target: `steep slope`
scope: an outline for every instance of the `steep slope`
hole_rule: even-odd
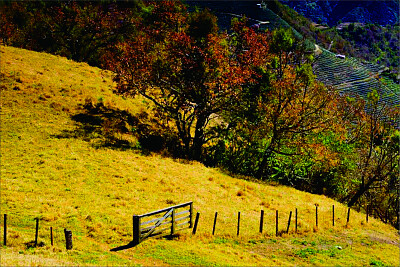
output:
[[[311,19],[315,22],[327,23],[332,26],[336,25],[339,20],[349,22],[376,23],[383,25],[391,24],[392,25],[397,23],[399,18],[399,2],[390,0],[380,1],[321,1],[302,1],[280,0],[282,3],[286,4],[304,16]]]
[[[334,86],[339,90],[343,92],[355,94],[365,98],[371,90],[376,89],[381,93],[380,101],[391,106],[398,106],[400,99],[399,92],[400,86],[388,80],[381,81],[378,77],[384,67],[351,57],[344,59],[338,58],[334,53],[322,48],[323,53],[316,58],[313,69],[318,79],[325,84]],[[260,25],[259,31],[267,30],[273,30],[281,27],[286,28],[291,28],[298,41],[303,38],[301,34],[293,28],[297,25],[291,25],[267,7],[273,5],[267,1],[263,4],[259,1],[234,1],[230,3],[223,1],[186,1],[191,9],[196,6],[203,8],[208,8],[213,11],[218,18],[218,23],[221,29],[228,30],[230,26],[231,19],[235,17],[247,17],[249,26],[256,23]],[[367,3],[353,2],[340,3],[340,1],[329,1],[321,3],[312,1],[288,1],[289,6],[300,6],[307,5],[316,6],[318,4],[331,6],[339,9],[345,6],[349,9],[355,6]],[[373,1],[366,6],[373,6]],[[299,23],[296,19],[293,23]],[[304,30],[308,27],[302,26]],[[310,39],[310,36],[305,37]],[[305,30],[310,31],[311,29]]]
[[[372,218],[365,222],[365,214],[351,210],[350,223],[346,226],[347,208],[331,199],[298,191],[287,187],[264,184],[231,177],[216,169],[205,168],[202,164],[165,158],[156,154],[145,155],[135,148],[135,138],[121,134],[120,139],[129,141],[128,146],[110,147],[101,142],[108,135],[103,131],[83,132],[77,116],[82,119],[87,102],[99,103],[111,110],[125,111],[133,116],[147,109],[147,103],[140,99],[131,100],[112,95],[111,73],[60,57],[8,47],[1,46],[1,130],[0,134],[1,172],[1,212],[8,215],[8,232],[7,247],[1,247],[1,266],[62,265],[224,265],[274,266],[279,265],[399,265],[398,235],[394,229]],[[188,230],[171,240],[161,239],[150,239],[133,248],[116,252],[109,250],[129,243],[132,239],[132,214],[140,214],[187,201],[193,201],[195,210],[201,214],[197,235],[192,236]],[[285,233],[289,212],[298,209],[298,233],[294,232],[293,219],[289,234]],[[73,231],[74,248],[70,251],[65,250],[63,232],[64,227]],[[35,218],[40,218],[39,247],[32,248],[35,233]],[[260,209],[265,211],[264,234],[258,234]],[[218,215],[216,236],[210,235],[215,211]],[[242,216],[240,236],[236,236],[237,214],[240,210]],[[275,236],[275,210],[279,210],[279,237]],[[49,227],[54,227],[55,245],[50,246]],[[332,205],[335,205],[335,226],[331,225]],[[315,226],[315,205],[318,205],[319,224]],[[107,124],[104,119],[100,124],[103,130]],[[90,127],[98,127],[95,119]]]
[[[383,69],[383,67],[366,62],[361,61],[351,57],[341,58],[329,51],[322,49],[322,53],[316,58],[313,68],[318,79],[325,84],[333,86],[342,92],[346,93],[355,94],[365,99],[372,90],[377,90],[381,95],[380,100],[381,104],[385,103],[390,106],[398,106],[400,102],[399,90],[397,89],[399,86],[388,80],[379,80],[379,74]]]
[[[260,1],[233,1],[229,2],[221,1],[185,1],[189,6],[189,10],[192,10],[196,7],[209,9],[217,16],[220,29],[225,30],[229,30],[231,25],[232,18],[245,17],[248,19],[248,26],[255,24],[259,24],[259,30],[273,30],[280,27],[292,29],[297,38],[301,39],[303,37],[284,20],[277,15],[263,4],[262,6]]]

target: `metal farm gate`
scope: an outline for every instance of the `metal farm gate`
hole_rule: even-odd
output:
[[[133,215],[133,242],[135,246],[150,237],[157,236],[173,235],[178,231],[194,227],[193,226],[193,202],[189,202],[182,204],[178,205],[141,215]]]

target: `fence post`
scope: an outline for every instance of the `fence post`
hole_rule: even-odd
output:
[[[278,210],[276,210],[276,236],[278,236]]]
[[[3,220],[4,226],[4,230],[3,243],[5,247],[7,243],[7,214],[4,214],[4,222]]]
[[[261,210],[260,223],[260,228],[259,229],[261,230],[259,230],[261,234],[263,231],[263,224],[264,214],[264,210]]]
[[[318,205],[314,205],[316,206],[316,226],[318,229]]]
[[[287,231],[285,232],[289,233],[290,222],[291,222],[292,211],[290,211],[290,213],[288,221]]]
[[[190,212],[189,210],[190,214],[189,217],[190,215],[190,221],[189,228],[192,228],[193,226],[193,203],[194,202],[190,203]]]
[[[215,233],[216,224],[218,212],[215,212],[215,216],[214,220],[213,229],[212,235],[216,234]]]
[[[295,212],[295,231],[297,234],[298,220],[298,211],[296,207]]]
[[[366,221],[368,224],[369,216],[369,205],[367,205],[366,210]]]
[[[347,227],[349,222],[350,216],[350,208],[348,208],[347,218],[347,222],[346,225]]]
[[[195,221],[192,233],[193,235],[196,234],[198,223],[200,214],[201,213],[197,212]]]
[[[336,206],[332,205],[332,226],[335,226],[335,207]]]
[[[72,241],[72,231],[67,229],[64,229],[65,238],[66,242],[66,249],[68,250],[72,249],[73,246]]]
[[[141,217],[138,215],[133,215],[133,242],[136,246],[137,245],[142,241],[140,239],[141,235],[141,231],[140,227],[141,221]]]
[[[238,219],[237,232],[237,236],[239,236],[240,228],[240,214],[242,213],[238,212]]]
[[[53,246],[53,227],[50,227],[50,232],[51,246]]]
[[[35,247],[37,247],[38,241],[38,236],[39,222],[39,218],[34,219],[36,220],[36,224],[35,239]]]
[[[172,220],[171,224],[172,222],[171,227],[171,235],[172,237],[175,233],[175,210],[176,209],[172,208],[172,214],[171,218]]]

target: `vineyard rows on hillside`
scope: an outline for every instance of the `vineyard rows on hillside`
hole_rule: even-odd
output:
[[[385,103],[391,106],[398,106],[400,102],[399,95],[399,86],[387,78],[379,79],[380,72],[383,71],[383,67],[367,62],[362,62],[354,58],[343,58],[337,57],[337,55],[327,50],[323,49],[321,54],[316,59],[314,66],[314,72],[319,80],[325,84],[336,87],[341,92],[358,95],[363,98],[366,99],[369,93],[375,89],[381,94],[380,102]]]

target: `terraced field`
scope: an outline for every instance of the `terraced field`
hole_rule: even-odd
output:
[[[352,94],[358,95],[365,99],[371,91],[375,89],[380,95],[380,100],[381,105],[397,106],[400,104],[399,91],[399,85],[395,84],[387,79],[379,79],[379,74],[383,69],[383,67],[366,62],[362,62],[354,58],[339,58],[333,53],[322,48],[322,53],[317,57],[313,68],[318,80],[327,85],[333,86],[342,92]]]
[[[395,83],[390,79],[385,77],[382,77],[381,80],[382,83],[389,89],[394,93],[398,95],[400,94],[400,85]]]

